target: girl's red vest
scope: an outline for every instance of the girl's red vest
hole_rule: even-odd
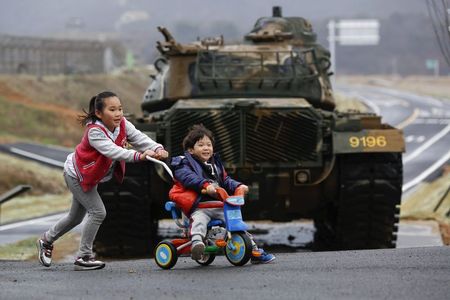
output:
[[[77,146],[75,150],[73,162],[82,189],[86,192],[90,190],[100,182],[105,176],[110,168],[113,160],[103,155],[90,145],[88,137],[88,133],[91,128],[99,128],[108,136],[106,129],[102,126],[94,124],[89,124],[86,129],[83,137],[81,141]],[[114,143],[120,147],[125,147],[127,141],[126,126],[125,118],[122,118],[120,125],[120,132]],[[116,167],[114,171],[114,176],[119,183],[122,183],[125,171],[125,161],[120,161],[120,167]]]

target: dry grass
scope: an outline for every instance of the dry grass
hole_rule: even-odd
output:
[[[406,77],[392,76],[340,76],[336,78],[338,83],[356,84],[371,85],[407,91],[417,94],[430,96],[444,100],[450,100],[450,77],[448,76],[435,77],[429,76],[410,76]]]
[[[55,213],[67,211],[70,208],[72,196],[69,192],[64,194],[55,195],[47,194],[49,195],[17,197],[2,205],[1,210],[1,224],[19,221],[42,216]]]
[[[79,142],[83,129],[77,122],[77,116],[81,114],[83,108],[87,109],[90,98],[103,90],[111,90],[117,93],[121,99],[125,112],[141,115],[140,105],[145,91],[149,83],[149,70],[139,70],[139,71],[123,73],[112,75],[83,75],[38,77],[29,75],[0,76],[0,105],[2,109],[0,113],[0,126],[3,130],[0,134],[0,142],[12,142],[25,139],[43,143],[73,147]]]
[[[417,190],[402,201],[401,210],[401,219],[424,220],[434,220],[439,223],[442,237],[445,244],[450,246],[450,218],[447,214],[450,210],[450,193],[445,194],[449,190],[450,175],[450,171],[438,179],[430,183],[422,183],[418,186]]]
[[[25,184],[33,186],[30,195],[58,194],[62,194],[67,191],[61,170],[45,166],[39,163],[21,159],[7,154],[0,153],[0,193],[3,193],[19,184]]]
[[[32,186],[32,190],[18,197],[12,199],[1,205],[1,220],[2,224],[45,215],[58,212],[65,211],[70,207],[70,202],[71,196],[66,187],[61,170],[59,170],[41,165],[41,164],[17,158],[16,157],[0,153],[0,194],[1,194],[21,184]]]
[[[335,93],[336,109],[337,111],[342,112],[368,112],[368,109],[359,99],[355,98],[349,98],[342,95],[338,93]]]

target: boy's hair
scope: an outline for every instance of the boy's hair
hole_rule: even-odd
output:
[[[98,119],[95,113],[98,109],[98,111],[103,111],[104,105],[104,99],[112,97],[116,97],[118,96],[114,93],[109,91],[104,91],[94,96],[90,99],[89,106],[89,110],[87,111],[83,108],[84,115],[79,115],[78,118],[79,123],[84,126],[85,125],[90,122],[94,122]]]
[[[190,148],[194,148],[195,143],[200,140],[205,136],[206,136],[211,140],[213,147],[214,145],[214,138],[213,133],[209,130],[202,124],[197,124],[192,126],[183,141],[183,150],[185,151],[189,149]]]

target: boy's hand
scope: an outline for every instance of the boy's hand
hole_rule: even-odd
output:
[[[166,150],[162,149],[158,149],[156,152],[151,150],[147,150],[143,152],[140,158],[141,161],[145,161],[146,160],[146,156],[150,156],[151,157],[159,160],[164,159],[168,157],[168,153]]]
[[[168,156],[168,152],[165,150],[160,148],[160,149],[157,150],[154,157],[155,158],[159,160],[166,159]]]
[[[217,196],[216,187],[212,184],[211,184],[206,187],[206,193],[210,196],[214,198],[218,197]]]
[[[235,195],[242,195],[242,196],[248,193],[249,191],[249,189],[247,185],[242,184],[238,186],[235,191]]]

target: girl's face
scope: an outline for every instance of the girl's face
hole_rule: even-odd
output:
[[[213,154],[213,146],[211,141],[209,137],[205,136],[199,140],[195,143],[193,148],[188,148],[188,152],[204,162],[208,161],[212,156]]]
[[[96,111],[96,115],[111,132],[113,132],[115,128],[119,126],[123,115],[123,111],[121,103],[118,97],[110,97],[103,99],[104,106],[102,111]]]

